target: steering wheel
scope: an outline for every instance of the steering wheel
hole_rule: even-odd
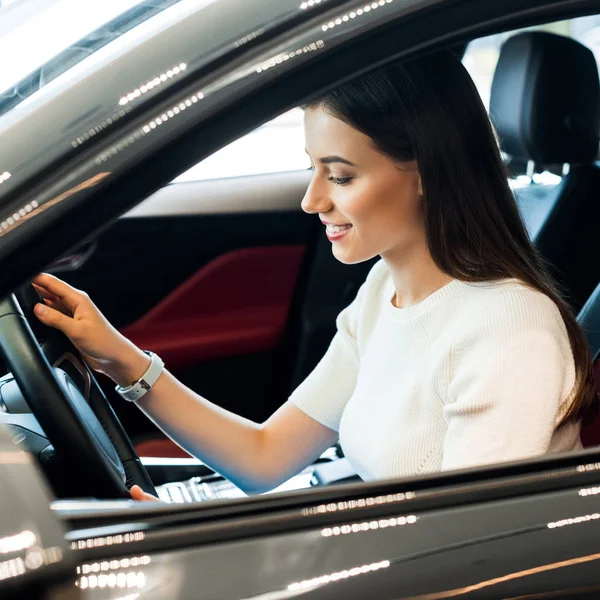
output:
[[[58,464],[66,476],[68,495],[102,498],[130,498],[128,487],[137,483],[144,491],[157,495],[154,487],[131,442],[92,372],[70,340],[59,331],[43,326],[33,315],[32,309],[37,297],[31,286],[27,286],[23,299],[23,305],[37,331],[42,331],[45,340],[42,348],[14,294],[0,303],[0,350],[22,396],[46,437],[53,446]],[[0,395],[7,411],[11,409],[1,386]]]

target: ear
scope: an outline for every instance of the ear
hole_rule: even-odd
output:
[[[418,193],[419,197],[423,197],[423,192],[422,181],[421,176],[419,171],[417,171],[417,177]]]

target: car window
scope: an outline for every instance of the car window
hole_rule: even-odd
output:
[[[301,109],[296,108],[276,118],[220,150],[176,178],[173,182],[186,182],[303,170],[310,167],[310,161],[304,149],[303,113]]]
[[[304,139],[301,109],[294,109],[237,140],[193,167],[174,180],[174,182],[186,182],[295,171],[309,168],[309,162],[304,150]],[[489,107],[490,94],[493,76],[502,44],[511,36],[521,31],[532,30],[543,30],[574,38],[589,47],[595,54],[597,61],[600,57],[600,16],[590,16],[507,32],[477,39],[469,43],[463,58],[463,63],[472,77],[486,107]],[[515,188],[531,183],[558,184],[562,178],[554,172],[534,173],[533,178],[521,175],[511,180],[511,186]]]

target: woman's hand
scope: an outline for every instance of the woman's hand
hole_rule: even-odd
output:
[[[141,377],[148,367],[150,358],[113,327],[102,314],[85,292],[76,289],[52,275],[42,274],[33,279],[33,286],[46,304],[37,303],[34,309],[35,316],[44,324],[62,331],[77,348],[91,368],[108,376],[121,386],[128,386]]]
[[[138,501],[161,501],[157,497],[149,493],[143,491],[141,487],[137,485],[133,485],[130,489],[130,493],[133,500]]]

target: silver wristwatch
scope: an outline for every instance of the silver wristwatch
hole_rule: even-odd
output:
[[[151,357],[151,362],[149,367],[141,378],[128,387],[123,387],[118,385],[114,388],[118,394],[127,401],[133,402],[138,400],[142,397],[149,391],[160,376],[164,367],[164,361],[154,353],[149,351],[143,351]]]

